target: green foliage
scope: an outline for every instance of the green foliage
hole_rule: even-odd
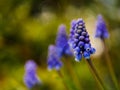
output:
[[[100,13],[104,16],[106,22],[110,33],[110,39],[106,40],[109,48],[110,56],[111,59],[114,67],[115,73],[117,77],[117,80],[120,81],[120,72],[119,67],[120,69],[120,57],[119,53],[120,41],[119,35],[120,31],[120,27],[119,25],[120,21],[119,0],[63,0],[9,0],[0,0],[0,90],[27,90],[26,86],[25,86],[23,81],[24,71],[24,64],[26,60],[30,59],[34,59],[37,63],[39,65],[38,72],[39,76],[41,79],[43,83],[43,85],[41,90],[65,90],[64,86],[61,79],[57,74],[55,71],[49,72],[48,72],[46,67],[47,67],[46,63],[48,46],[50,44],[54,44],[55,39],[58,25],[62,23],[66,24],[67,26],[67,32],[69,32],[70,22],[72,19],[80,17],[84,18],[87,24],[87,28],[91,33],[94,28],[96,16]],[[73,70],[77,72],[78,80],[80,81],[81,85],[80,85],[83,90],[97,90],[98,88],[97,84],[96,83],[92,77],[84,61],[77,63],[72,60],[71,63],[73,64],[74,68]],[[100,56],[95,57],[93,56],[95,66],[96,66],[105,82],[106,84],[107,82],[110,89],[108,90],[113,90],[114,86],[112,86],[110,78],[106,69],[106,65],[103,62],[103,60],[100,60]],[[71,89],[69,90],[76,90],[74,84],[74,83],[67,72],[64,72],[65,78],[67,84]],[[66,66],[64,63],[64,67]]]

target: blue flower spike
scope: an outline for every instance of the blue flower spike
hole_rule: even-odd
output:
[[[56,46],[57,50],[59,53],[58,52],[59,57],[63,57],[61,56],[66,55],[72,56],[73,54],[70,47],[68,43],[68,37],[66,31],[66,26],[63,24],[61,24],[58,28],[58,32],[56,40]]]
[[[109,38],[109,34],[105,21],[103,19],[102,15],[98,15],[96,24],[96,28],[95,37],[97,38],[106,39],[104,38]]]
[[[101,85],[99,86],[103,86],[104,90],[106,90],[106,88],[101,78],[97,72],[97,71],[92,63],[91,58],[90,60],[91,54],[95,53],[95,50],[92,46],[90,42],[89,35],[86,29],[85,24],[83,20],[84,19],[79,18],[81,19],[79,19],[75,21],[74,20],[74,25],[71,25],[70,34],[69,44],[70,44],[74,52],[75,60],[75,61],[79,62],[82,58],[83,57],[85,58],[89,66],[96,77],[96,79]]]
[[[62,62],[61,62],[59,57],[58,54],[57,48],[53,45],[50,45],[48,49],[48,61],[47,62],[48,66],[48,70],[51,71],[53,69],[59,70],[62,66]]]
[[[83,57],[86,59],[90,59],[91,54],[95,53],[95,49],[92,47],[91,46],[91,45],[88,33],[86,30],[84,21],[80,18],[80,19],[72,21],[70,32],[69,43],[73,50],[74,51],[75,61],[80,61],[82,58]]]
[[[40,86],[41,82],[36,73],[36,69],[37,67],[36,63],[32,60],[28,60],[30,61],[27,61],[25,65],[25,69],[24,82],[26,86],[30,89],[36,85],[39,84]]]
[[[75,44],[73,43],[74,39],[75,36],[77,38],[79,35],[78,34],[74,35],[75,26],[76,20],[72,20],[71,25],[70,33],[69,37],[69,41],[68,42],[71,47],[75,47]]]

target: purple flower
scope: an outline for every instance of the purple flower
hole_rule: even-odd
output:
[[[73,47],[74,47],[73,43],[74,39],[73,41],[75,27],[76,20],[72,20],[71,25],[70,33],[69,37],[69,41],[68,42],[71,47]],[[76,37],[77,37],[77,36],[76,35]],[[72,45],[73,45],[73,46],[72,46]]]
[[[95,50],[92,46],[91,48],[91,45],[88,33],[86,30],[84,21],[81,19],[79,19],[75,21],[71,21],[74,23],[71,25],[70,37],[71,36],[69,40],[69,43],[72,48],[73,48],[75,59],[76,61],[80,61],[82,58],[82,56],[87,59],[89,59],[91,54],[92,54],[96,51]]]
[[[66,33],[66,29],[65,24],[64,26],[63,24],[59,26],[58,31],[57,37],[56,40],[56,45],[59,57],[62,57],[64,55],[72,55],[72,52],[70,47],[68,43],[68,37]]]
[[[36,72],[37,65],[36,64],[33,60],[28,60],[25,65],[25,70],[27,73],[33,71],[31,72],[35,71]]]
[[[36,74],[36,70],[37,66],[35,62],[32,60],[28,60],[30,61],[27,61],[25,65],[25,69],[24,82],[29,89],[36,85],[37,84],[41,84],[41,82]]]
[[[50,45],[48,49],[48,61],[47,62],[48,66],[48,70],[52,70],[53,68],[57,70],[59,70],[62,66],[62,62],[61,62],[59,57],[58,54],[57,49],[54,45]]]
[[[96,26],[96,28],[95,37],[103,39],[106,38],[110,37],[109,36],[109,35],[106,25],[105,21],[103,19],[102,15],[98,15]]]

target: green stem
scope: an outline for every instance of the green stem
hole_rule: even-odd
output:
[[[114,72],[113,66],[111,61],[110,56],[108,52],[108,49],[105,43],[105,41],[106,40],[102,39],[104,45],[105,51],[105,55],[104,53],[106,60],[105,58],[107,66],[109,70],[112,80],[115,85],[116,89],[119,90],[119,86]]]
[[[69,90],[64,80],[64,78],[60,70],[57,71],[57,72],[60,77],[61,77],[63,84],[65,88],[65,90]]]
[[[75,85],[78,90],[82,90],[82,88],[76,73],[74,69],[74,67],[70,61],[68,61],[69,59],[70,58],[66,57],[68,60],[65,59],[64,62],[68,72],[69,72],[69,74],[73,80],[73,81]]]
[[[107,90],[107,89],[103,81],[99,75],[92,62],[91,59],[87,59],[88,66],[89,66],[93,74],[96,78],[95,78],[98,83],[99,83],[100,87],[101,87],[105,90]]]

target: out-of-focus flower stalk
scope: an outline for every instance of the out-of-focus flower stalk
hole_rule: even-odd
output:
[[[65,81],[65,79],[61,71],[59,70],[57,70],[58,75],[61,77],[63,84],[66,90],[70,90],[69,89]]]
[[[113,83],[115,84],[116,90],[119,90],[119,87],[118,82],[116,78],[115,74],[112,63],[110,57],[107,46],[106,45],[105,40],[103,38],[102,41],[104,45],[104,52],[105,50],[104,54],[106,63],[110,73]]]
[[[78,90],[82,90],[82,87],[77,75],[76,70],[75,72],[74,67],[70,61],[66,61],[71,59],[67,57],[64,58],[65,60],[64,59],[65,67],[67,70],[73,81],[75,85]]]

